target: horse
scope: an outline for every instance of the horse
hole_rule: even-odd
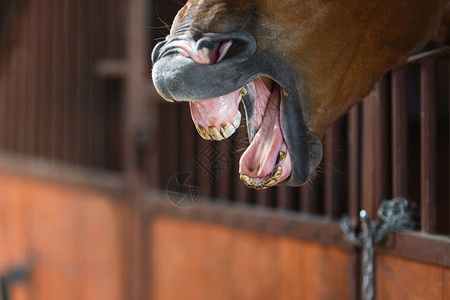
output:
[[[159,94],[168,101],[188,101],[193,121],[200,135],[207,140],[222,140],[232,135],[240,124],[239,103],[243,103],[246,116],[249,145],[239,161],[240,178],[249,188],[262,189],[279,184],[299,186],[305,183],[322,159],[322,138],[327,128],[370,92],[373,85],[386,71],[406,61],[409,56],[423,48],[431,40],[447,43],[450,39],[449,22],[450,0],[371,0],[188,0],[175,17],[169,35],[152,50],[152,79]]]

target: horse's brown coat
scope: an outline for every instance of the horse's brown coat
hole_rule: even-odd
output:
[[[319,140],[330,125],[369,92],[374,82],[393,66],[403,63],[410,55],[424,47],[427,42],[433,39],[443,42],[449,41],[450,8],[448,0],[295,0],[188,0],[174,20],[171,32],[162,46],[154,51],[155,67],[153,77],[159,92],[167,99],[196,101],[227,94],[247,84],[257,76],[269,77],[283,88],[284,97],[279,109],[283,137],[290,154],[289,159],[292,163],[292,174],[286,182],[291,185],[303,184],[310,173],[320,161],[322,150]],[[229,39],[240,36],[245,43],[237,47],[224,62],[201,67],[188,61],[177,60],[173,53],[173,46],[179,39],[198,46],[205,47],[198,41],[215,35]],[[236,49],[251,50],[251,55],[240,60]],[[264,162],[262,155],[255,164]],[[274,156],[269,153],[265,158]]]
[[[255,22],[252,26],[258,47],[277,56],[287,58],[301,75],[303,80],[298,89],[310,99],[307,123],[310,130],[321,137],[327,127],[367,94],[376,80],[390,68],[405,61],[411,54],[421,49],[427,42],[438,34],[447,0],[432,1],[428,0],[374,0],[370,1],[356,0],[337,1],[327,0],[255,0],[251,1],[237,0],[189,0],[179,12],[173,24],[172,31],[177,28],[179,22],[187,16],[193,19],[190,30],[201,32],[227,32],[246,28],[248,22]],[[447,28],[442,27],[441,32]]]

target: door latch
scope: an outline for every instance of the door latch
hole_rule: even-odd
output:
[[[344,233],[345,240],[354,245],[362,248],[363,265],[362,295],[364,300],[373,300],[373,271],[374,249],[374,244],[380,242],[389,231],[409,231],[415,229],[417,222],[417,213],[415,203],[403,198],[395,198],[391,200],[383,200],[377,212],[379,220],[375,221],[371,221],[369,215],[365,210],[361,210],[359,214],[359,226],[350,220],[349,216],[343,216],[340,222],[340,226]]]

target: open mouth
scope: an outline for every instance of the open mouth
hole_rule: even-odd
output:
[[[151,56],[153,61],[152,78],[158,93],[169,101],[189,101],[193,121],[200,135],[206,140],[222,140],[232,135],[239,126],[241,119],[238,106],[243,103],[245,109],[250,145],[240,158],[240,177],[247,186],[257,189],[261,189],[281,183],[291,186],[300,186],[307,181],[311,172],[320,162],[323,153],[320,139],[309,130],[305,121],[309,116],[307,112],[307,95],[300,94],[297,85],[302,79],[287,60],[280,59],[273,55],[257,49],[256,40],[250,33],[244,32],[218,33],[206,33],[197,41],[195,32],[188,31],[179,36],[170,36],[155,46]]]
[[[243,103],[246,113],[247,127],[250,144],[242,156],[239,163],[241,180],[250,188],[263,189],[277,184],[286,180],[291,174],[292,165],[289,150],[285,141],[281,125],[281,112],[283,108],[284,90],[278,83],[266,76],[261,76],[252,80],[245,85],[227,94],[207,99],[190,101],[191,116],[198,132],[204,139],[220,141],[231,136],[240,125],[241,117],[238,104]],[[200,41],[196,43],[183,40],[179,40],[171,44],[177,50],[179,55],[190,58],[198,64],[218,64],[233,51],[233,41],[229,40],[207,44]]]

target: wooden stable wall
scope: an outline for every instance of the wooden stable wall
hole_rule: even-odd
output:
[[[399,299],[418,300],[428,299],[433,300],[435,299],[450,300],[450,268],[433,265],[405,259],[389,255],[382,254],[377,256],[375,269],[376,283],[376,288],[375,292],[377,299],[384,300],[395,300]]]
[[[280,236],[269,235],[212,224],[166,217],[157,217],[152,221],[150,242],[152,247],[151,270],[153,270],[152,299],[162,300],[167,299],[334,299],[355,299],[356,284],[350,279],[355,278],[355,257],[352,253],[337,248]]]
[[[357,271],[357,264],[354,252],[334,247],[281,236],[270,235],[213,224],[165,216],[159,216],[154,219],[150,228],[150,243],[152,247],[150,268],[152,272],[152,299],[289,299],[357,299],[357,284],[354,279]],[[389,300],[413,299],[422,300],[450,299],[450,268],[433,265],[381,253],[376,260],[376,287],[375,291],[376,299]]]
[[[12,285],[11,295],[12,299],[31,299],[36,300],[61,299],[124,299],[124,264],[125,259],[124,244],[125,216],[122,203],[117,196],[107,192],[85,187],[81,185],[63,183],[59,181],[42,179],[0,172],[0,276],[8,269],[28,261],[30,269],[30,279],[23,283]]]

